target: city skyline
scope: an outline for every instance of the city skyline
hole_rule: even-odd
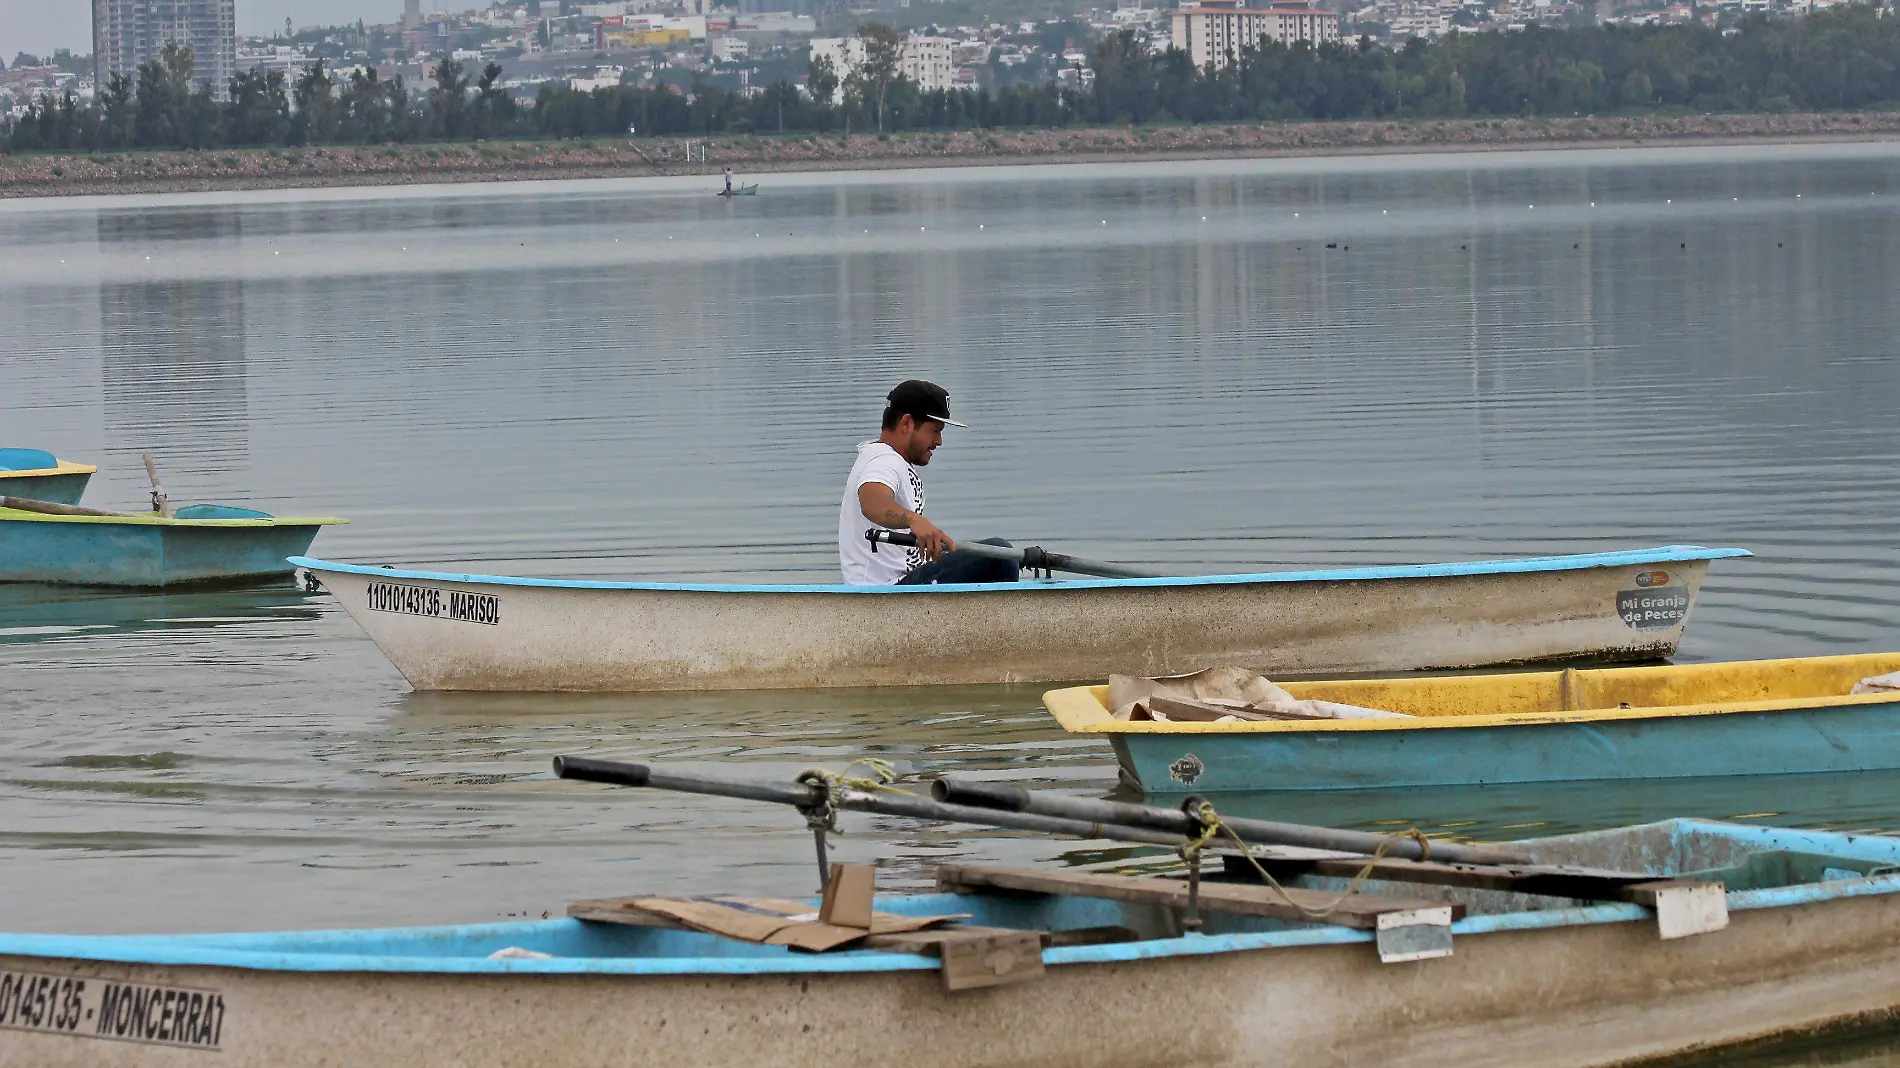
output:
[[[47,3],[43,0],[0,0],[0,62],[10,63],[20,51],[43,57],[63,47],[81,56],[92,51],[91,4],[75,0]],[[393,23],[401,18],[403,0],[237,0],[238,32],[244,35],[267,34],[281,29],[286,16],[297,26],[363,21]]]

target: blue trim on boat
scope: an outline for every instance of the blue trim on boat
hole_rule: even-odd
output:
[[[569,589],[744,593],[810,593],[899,594],[995,591],[1041,587],[1071,589],[1189,586],[1439,578],[1497,574],[1514,574],[1607,568],[1753,556],[1745,549],[1674,545],[1640,550],[1500,560],[1301,571],[1129,579],[1038,580],[1030,582],[883,586],[857,586],[842,584],[749,584],[598,581],[530,578],[426,571],[356,565],[300,556],[287,560],[297,567],[382,578]]]
[[[1119,732],[1095,735],[1111,739],[1122,762],[1148,794],[1354,790],[1589,781],[1617,781],[1900,770],[1900,710],[1892,703],[1862,699],[1834,704],[1691,715],[1615,716],[1407,730],[1234,732],[1230,733]],[[1202,768],[1190,783],[1174,779],[1172,768],[1189,757]]]
[[[603,935],[602,926],[563,919],[440,927],[159,936],[93,936],[0,934],[0,955],[185,966],[194,965],[277,971],[487,974],[756,975],[915,971],[939,968],[936,958],[866,950],[813,954],[738,943],[741,955],[659,956],[559,956],[547,959],[489,959],[489,949]],[[1370,942],[1374,933],[1328,925],[1047,949],[1043,959],[1050,965],[1105,963],[1292,947]],[[1665,823],[1680,851],[1683,838],[1701,833],[1740,842],[1753,851],[1792,850],[1856,860],[1900,862],[1900,838],[1756,827],[1685,818]],[[1451,925],[1454,936],[1650,920],[1652,913],[1634,904],[1612,903],[1469,917]],[[1730,911],[1788,907],[1838,899],[1900,893],[1900,874],[1729,892]],[[933,894],[880,897],[881,906],[894,912],[924,914],[970,910],[971,897]],[[716,937],[686,932],[608,928],[606,938],[674,937],[691,944],[734,945]],[[461,955],[416,955],[417,942]],[[325,952],[331,946],[354,948],[357,952]],[[372,952],[380,944],[391,952]]]

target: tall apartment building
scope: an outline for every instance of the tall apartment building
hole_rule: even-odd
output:
[[[1245,0],[1201,0],[1198,4],[1173,11],[1172,46],[1188,53],[1196,67],[1223,66],[1244,47],[1270,40],[1288,44],[1303,40],[1315,45],[1340,38],[1339,17],[1307,0],[1282,0],[1263,7],[1250,7]]]
[[[421,0],[405,0],[402,27],[406,31],[415,31],[420,28],[422,21]]]
[[[165,44],[174,42],[190,47],[194,58],[194,84],[209,84],[215,97],[226,98],[230,79],[236,71],[235,0],[93,0],[95,77],[101,86],[114,71],[135,77],[139,64],[158,59]]]
[[[954,55],[958,43],[955,39],[911,34],[906,36],[900,58],[899,74],[926,91],[956,88]],[[813,58],[823,57],[828,59],[840,80],[864,64],[865,54],[862,39],[857,37],[840,38],[813,38],[810,43]]]

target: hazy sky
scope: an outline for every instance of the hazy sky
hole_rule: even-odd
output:
[[[91,52],[91,6],[88,0],[0,0],[0,62],[10,63],[20,50],[42,55],[62,46],[82,54]],[[400,19],[402,0],[237,0],[238,29],[241,34],[264,33],[280,27],[287,16],[297,25],[334,24],[362,19],[372,22],[392,22]]]

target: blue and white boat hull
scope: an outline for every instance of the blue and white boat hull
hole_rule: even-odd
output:
[[[355,1064],[383,1068],[836,1068],[840,1065],[901,1064],[907,1068],[1241,1068],[1390,1064],[1418,1068],[1619,1066],[1889,1016],[1900,1007],[1900,874],[1900,843],[1890,838],[1681,821],[1524,843],[1534,859],[1722,881],[1727,927],[1691,937],[1662,938],[1656,915],[1639,905],[1457,889],[1470,913],[1450,925],[1450,956],[1383,964],[1372,931],[1207,912],[1205,933],[1180,935],[1178,909],[1064,895],[882,895],[877,907],[898,914],[971,913],[974,924],[1044,931],[1121,928],[1134,940],[1044,948],[1042,976],[1024,984],[946,991],[936,958],[874,949],[805,954],[692,932],[557,920],[454,927],[167,936],[0,935],[0,1063],[50,1068],[299,1068]],[[1422,885],[1372,880],[1365,891],[1420,895]],[[1346,880],[1297,877],[1294,886],[1333,891]]]
[[[597,582],[397,570],[308,559],[293,561],[317,575],[413,686],[420,690],[650,691],[1040,682],[1186,672],[1212,666],[1246,666],[1274,674],[1401,671],[1586,659],[1611,661],[1659,658],[1674,653],[1710,560],[1749,555],[1743,550],[1674,546],[1640,551],[1514,560],[1249,575],[884,587]]]

